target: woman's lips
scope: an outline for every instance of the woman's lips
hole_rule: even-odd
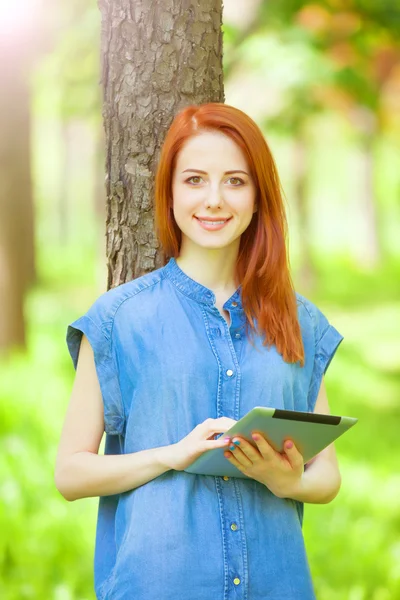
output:
[[[206,230],[211,231],[215,231],[220,230],[225,227],[228,222],[229,222],[231,218],[225,219],[214,219],[216,220],[203,219],[196,217],[195,218],[201,227]]]

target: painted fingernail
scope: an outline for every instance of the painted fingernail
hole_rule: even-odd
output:
[[[289,441],[287,442],[286,443],[286,447],[287,449],[291,449],[293,446],[293,442]]]
[[[259,440],[260,438],[261,437],[257,434],[252,434],[252,438],[255,440]]]
[[[225,437],[227,438],[223,438],[225,439],[223,440],[225,443],[229,443],[230,442],[230,438],[229,437]]]
[[[227,458],[231,457],[230,456],[230,454],[228,453],[224,453],[224,457]]]
[[[236,445],[240,445],[240,440],[233,440],[233,443]]]
[[[234,445],[230,446],[229,450],[230,449],[232,452],[235,448],[235,447]]]

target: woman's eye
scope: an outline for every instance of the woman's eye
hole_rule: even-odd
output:
[[[196,184],[200,183],[201,179],[201,177],[197,176],[193,176],[189,178],[186,181],[190,183]],[[197,181],[194,181],[195,180]]]
[[[238,186],[244,183],[245,182],[241,179],[237,177],[232,177],[227,181],[230,181],[232,183],[233,180],[233,184],[234,186]]]
[[[244,184],[244,182],[241,178],[235,177],[231,177],[226,181],[235,187],[237,187]],[[202,177],[198,176],[191,176],[185,181],[193,185],[197,185],[201,183],[202,181]]]

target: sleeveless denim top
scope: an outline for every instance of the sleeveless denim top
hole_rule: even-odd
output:
[[[323,375],[343,338],[312,302],[297,294],[298,314],[305,350],[305,366],[286,363],[274,347],[263,346],[261,336],[254,336],[250,343],[245,334],[245,319],[239,288],[224,306],[232,318],[229,326],[216,307],[214,294],[182,271],[172,258],[166,266],[102,294],[85,315],[68,326],[67,343],[76,368],[82,332],[86,335],[94,351],[95,364],[103,398],[106,439],[105,452],[109,454],[129,453],[176,443],[207,418],[229,417],[238,420],[255,406],[275,407],[300,411],[313,411]],[[183,471],[170,471],[129,492],[100,498],[95,549],[95,589],[98,600],[310,600],[315,598],[302,535],[303,504],[290,499],[280,499],[256,480],[190,474]]]

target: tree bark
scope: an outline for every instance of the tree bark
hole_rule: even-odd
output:
[[[186,105],[213,101],[224,102],[222,58],[222,0],[134,0],[99,0],[102,17],[102,80],[104,91],[103,113],[106,141],[106,157],[107,233],[108,287],[113,287],[137,277],[162,265],[162,256],[157,244],[153,222],[153,199],[154,179],[161,146],[168,128],[177,112]]]

